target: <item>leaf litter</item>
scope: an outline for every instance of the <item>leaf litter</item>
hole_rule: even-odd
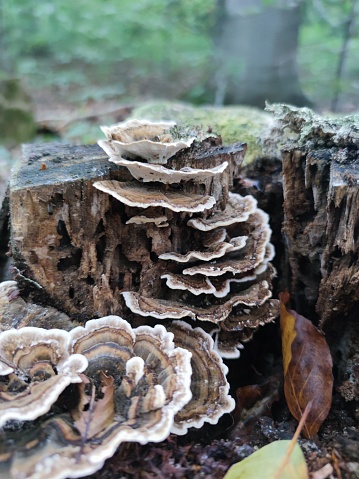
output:
[[[280,322],[282,337],[282,346],[284,377],[284,392],[288,407],[291,413],[296,419],[300,420],[307,405],[310,401],[312,405],[303,429],[303,435],[307,438],[312,438],[318,431],[329,412],[332,401],[333,379],[332,370],[333,364],[329,347],[324,337],[310,321],[293,310],[287,309],[286,305],[289,301],[289,293],[280,293]]]

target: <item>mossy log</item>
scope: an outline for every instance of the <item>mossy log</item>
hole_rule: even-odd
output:
[[[144,118],[155,121],[164,120],[176,121],[179,124],[183,124],[191,126],[196,126],[201,125],[203,129],[209,129],[221,136],[224,145],[229,145],[239,141],[245,142],[248,146],[245,161],[245,165],[249,165],[253,160],[267,156],[268,151],[264,151],[260,139],[265,132],[268,132],[272,124],[273,118],[271,115],[258,108],[240,105],[219,107],[209,106],[196,106],[186,103],[178,103],[166,101],[154,101],[135,107],[131,115],[132,118]],[[278,157],[280,154],[279,150],[272,148],[271,157]]]

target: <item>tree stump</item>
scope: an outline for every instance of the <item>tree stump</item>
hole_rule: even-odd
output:
[[[338,390],[345,401],[351,401],[357,405],[359,386],[359,325],[358,320],[359,302],[359,188],[358,133],[358,117],[330,119],[321,118],[306,109],[298,110],[284,106],[273,106],[273,110],[279,123],[272,133],[272,140],[278,148],[278,133],[282,136],[283,158],[284,221],[282,230],[285,238],[287,259],[290,267],[287,277],[287,285],[290,289],[298,311],[317,322],[324,331],[331,348],[334,361]]]
[[[22,159],[12,177],[9,196],[11,220],[11,249],[15,266],[18,271],[17,279],[23,279],[39,298],[43,294],[47,296],[45,300],[76,319],[82,320],[112,314],[122,315],[124,306],[120,292],[134,290],[144,292],[149,288],[160,289],[159,280],[165,262],[158,261],[158,255],[167,251],[177,251],[180,243],[184,249],[194,240],[190,233],[183,234],[182,223],[187,220],[184,214],[179,214],[169,227],[158,228],[148,224],[140,225],[126,222],[138,213],[139,208],[128,206],[93,187],[93,182],[101,180],[117,180],[125,182],[132,178],[127,169],[110,163],[106,154],[97,146],[71,146],[59,144],[45,145],[28,145],[24,147]],[[231,165],[225,172],[208,179],[184,183],[180,189],[189,194],[213,195],[217,202],[216,208],[224,208],[234,176],[238,176],[239,166],[243,159],[245,148],[240,144],[229,147],[204,144],[187,152],[178,154],[168,162],[177,167],[195,167],[205,161],[206,168],[214,168],[226,161]],[[159,216],[164,215],[170,220],[171,211],[158,207],[152,209],[152,214]],[[195,215],[206,217],[211,209]]]
[[[355,118],[339,118],[335,120],[326,120],[315,115],[307,109],[297,110],[286,107],[274,108],[279,120],[279,131],[283,134],[286,130],[295,140],[285,141],[283,147],[284,233],[291,272],[290,279],[292,292],[297,295],[296,300],[298,308],[306,314],[313,315],[315,309],[321,327],[326,328],[347,315],[358,306],[359,294],[359,169],[357,139],[358,124]]]
[[[22,160],[12,177],[8,199],[11,216],[11,247],[17,279],[34,298],[47,305],[52,304],[69,315],[59,313],[56,326],[71,329],[74,319],[84,320],[113,313],[136,320],[123,301],[122,292],[138,292],[146,297],[148,291],[161,293],[161,277],[163,272],[178,272],[173,265],[165,266],[158,257],[170,251],[182,254],[198,242],[195,234],[188,228],[189,214],[181,211],[174,214],[159,206],[147,208],[147,219],[154,218],[157,223],[143,223],[138,219],[144,209],[126,205],[92,186],[96,182],[117,180],[124,183],[133,180],[127,168],[115,166],[97,146],[82,146],[55,145],[25,146]],[[186,153],[176,155],[170,163],[172,169],[197,167],[202,161],[208,168],[215,168],[227,161],[230,168],[213,179],[174,186],[156,186],[160,192],[169,190],[204,196],[213,195],[216,205],[192,216],[205,221],[216,213],[223,213],[231,192],[246,194],[250,189],[259,200],[259,205],[272,213],[280,283],[287,281],[296,302],[296,309],[314,319],[318,319],[331,343],[334,359],[339,351],[342,361],[335,361],[338,389],[342,397],[353,404],[358,396],[358,348],[355,343],[358,333],[358,169],[356,127],[352,120],[325,121],[305,110],[297,110],[282,106],[277,108],[278,128],[270,133],[274,152],[283,141],[284,215],[283,230],[286,247],[280,244],[281,216],[283,212],[277,161],[263,159],[248,166],[245,172],[253,181],[237,178],[245,148],[240,144],[224,147],[211,143],[204,143]],[[263,345],[274,348],[265,331],[255,356],[263,354]],[[7,222],[6,204],[0,216],[0,231],[5,233]],[[241,319],[237,309],[227,325],[237,327]],[[33,309],[22,325],[32,325]],[[224,331],[223,342],[238,331]],[[42,309],[36,306],[36,314],[46,322]],[[274,319],[273,311],[266,311],[267,319]],[[238,377],[238,369],[232,367],[232,374]],[[284,138],[288,130],[292,139]],[[270,300],[271,309],[277,300]],[[24,306],[18,299],[17,308]],[[12,314],[6,326],[11,326]],[[1,237],[0,248],[5,246]],[[241,359],[246,362],[245,353]]]

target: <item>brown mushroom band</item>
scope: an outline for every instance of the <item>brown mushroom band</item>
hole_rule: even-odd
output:
[[[125,304],[136,317],[142,316],[168,325],[171,319],[186,319],[202,321],[203,329],[215,336],[215,347],[222,356],[229,358],[238,357],[241,344],[249,339],[258,326],[274,320],[278,314],[278,301],[271,299],[271,284],[275,271],[270,262],[274,256],[274,249],[270,242],[271,232],[268,215],[257,207],[257,200],[250,195],[242,196],[230,191],[234,177],[239,176],[239,168],[244,157],[245,148],[222,149],[208,139],[213,135],[198,130],[188,131],[171,123],[131,120],[117,125],[101,128],[107,138],[98,143],[109,156],[110,161],[127,169],[134,180],[125,182],[110,180],[94,182],[95,187],[117,199],[136,213],[126,220],[126,225],[132,225],[134,235],[144,231],[151,242],[150,261],[141,267],[147,272],[139,280],[139,287],[121,291]],[[216,324],[218,328],[209,327],[210,322]]]
[[[125,441],[134,441],[142,443],[162,441],[168,436],[173,426],[175,416],[192,397],[190,386],[192,370],[191,365],[191,354],[188,350],[175,346],[172,334],[161,325],[153,327],[143,326],[133,329],[128,322],[116,316],[110,316],[87,322],[85,327],[80,326],[70,332],[30,327],[0,332],[0,414],[2,430],[2,440],[0,444],[0,478],[54,478],[79,477],[93,473],[102,467],[105,460],[113,455],[119,444]]]

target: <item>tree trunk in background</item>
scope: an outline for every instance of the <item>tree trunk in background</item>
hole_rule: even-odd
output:
[[[279,8],[274,6],[263,8],[261,0],[218,0],[217,9],[217,24],[214,31],[214,39],[217,49],[218,69],[222,73],[216,75],[216,97],[214,101],[218,104],[223,103],[246,104],[263,107],[266,101],[273,102],[286,102],[300,106],[309,105],[309,100],[303,95],[299,84],[296,59],[298,42],[298,35],[301,18],[300,5]]]

